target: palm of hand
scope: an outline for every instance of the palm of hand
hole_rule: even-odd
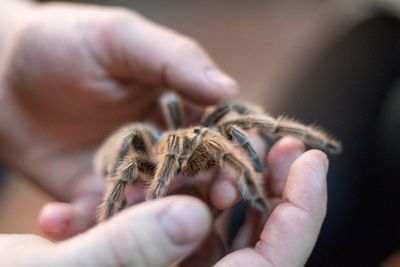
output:
[[[113,31],[118,32],[123,24],[120,12],[105,12],[101,9],[89,12],[81,8],[73,8],[59,11],[51,6],[35,14],[21,30],[15,39],[15,46],[9,59],[10,64],[7,68],[7,81],[23,111],[26,116],[31,116],[33,123],[39,125],[35,131],[47,131],[43,135],[47,138],[51,136],[66,143],[67,146],[75,145],[79,147],[97,142],[123,122],[129,120],[144,118],[149,112],[156,100],[158,92],[162,84],[156,82],[152,84],[146,82],[132,71],[122,72],[118,69],[129,69],[128,62],[122,60],[127,57],[123,48],[116,52],[113,44],[107,44],[107,32]],[[147,74],[144,65],[137,64],[137,72],[141,71],[143,75]],[[64,24],[54,23],[58,16],[63,16]],[[119,38],[119,34],[115,34],[114,38]]]
[[[124,69],[126,62],[118,62],[125,56],[115,54],[112,46],[105,45],[104,35],[108,30],[121,28],[115,22],[117,16],[119,23],[124,18],[128,19],[126,14],[121,15],[121,11],[105,12],[101,9],[88,12],[83,8],[75,8],[59,11],[57,7],[50,6],[33,15],[24,25],[12,41],[5,70],[6,84],[6,102],[13,114],[12,121],[7,125],[13,138],[13,143],[8,144],[10,153],[4,157],[12,165],[35,180],[40,185],[59,200],[77,202],[91,215],[100,199],[103,189],[102,181],[93,176],[91,170],[91,161],[95,145],[114,129],[125,121],[148,118],[157,114],[150,111],[157,100],[158,91],[162,83],[147,83],[130,72],[120,72],[118,68]],[[65,20],[63,24],[53,23],[61,15]],[[136,69],[146,75],[147,70],[139,70],[140,64]],[[86,213],[80,209],[73,212]],[[156,75],[149,70],[150,76]],[[142,69],[149,68],[143,64]],[[49,224],[41,227],[48,228]]]

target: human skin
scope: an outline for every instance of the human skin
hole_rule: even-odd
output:
[[[75,204],[52,204],[47,207],[58,213],[57,218],[62,221],[61,217],[66,216],[72,229],[58,229],[60,223],[41,217],[40,222],[44,231],[56,238],[64,238],[86,229],[93,221],[93,214],[103,191],[103,182],[91,172],[91,159],[96,147],[110,132],[125,122],[136,120],[152,120],[159,114],[154,108],[161,90],[172,87],[200,107],[215,103],[223,97],[237,93],[237,84],[219,69],[199,45],[189,38],[147,20],[134,12],[118,8],[103,8],[96,6],[81,6],[61,4],[31,6],[31,11],[18,22],[14,32],[3,41],[2,62],[2,88],[0,124],[1,130],[1,157],[9,165],[21,171],[61,201]],[[58,18],[63,18],[62,23],[55,23]]]
[[[92,174],[91,161],[95,149],[99,142],[121,123],[133,120],[157,119],[159,114],[153,110],[159,94],[166,87],[174,88],[185,97],[186,101],[197,104],[200,110],[207,104],[213,104],[228,96],[233,96],[237,91],[237,84],[219,69],[199,45],[189,38],[149,21],[132,11],[118,8],[62,4],[26,5],[21,1],[0,1],[0,5],[6,6],[2,19],[3,24],[15,8],[21,11],[21,18],[13,16],[8,22],[16,26],[1,35],[0,156],[6,164],[22,172],[62,202],[50,203],[44,207],[39,218],[39,225],[44,232],[54,239],[63,240],[86,230],[93,225],[94,212],[101,198],[104,185],[102,180]],[[123,211],[108,222],[97,226],[85,233],[56,244],[39,237],[12,235],[1,236],[0,244],[3,258],[15,266],[30,266],[34,263],[51,266],[92,266],[119,266],[124,265],[165,266],[187,255],[193,255],[185,261],[188,266],[196,266],[188,262],[198,261],[198,266],[208,266],[197,257],[202,251],[193,252],[210,230],[211,218],[208,209],[200,202],[188,197],[175,197],[138,205]],[[266,178],[271,190],[271,196],[280,198],[280,203],[275,209],[267,223],[259,243],[254,249],[240,250],[224,257],[218,264],[230,266],[248,266],[247,261],[255,260],[259,266],[278,263],[283,266],[298,266],[304,264],[314,244],[325,213],[326,200],[325,179],[327,168],[327,157],[319,151],[310,151],[301,156],[303,147],[300,141],[288,138],[281,141],[272,148],[269,158],[270,173]],[[211,204],[218,208],[229,208],[239,199],[235,185],[228,179],[217,179],[210,190]],[[174,222],[159,220],[160,216],[170,210],[182,210],[174,215]],[[190,227],[188,231],[175,232],[169,228],[176,224],[183,229]],[[289,249],[293,251],[290,257],[282,254]],[[185,217],[190,210],[192,221]],[[153,254],[155,249],[160,252],[155,258]],[[292,241],[305,240],[301,245]]]
[[[181,266],[210,266],[216,260],[203,257],[209,254],[196,249],[210,230],[212,218],[208,208],[197,199],[186,196],[173,196],[160,200],[143,203],[124,210],[105,223],[101,224],[82,234],[59,243],[52,243],[43,238],[24,235],[5,235],[0,238],[0,245],[3,264],[15,266],[167,266],[184,257],[188,257]],[[256,245],[232,252],[216,262],[216,266],[303,266],[313,248],[326,212],[326,175],[328,164],[327,158],[322,152],[314,150],[302,153],[301,143],[296,140],[286,139],[274,146],[269,157],[271,168],[270,180],[276,185],[284,185],[275,187],[276,193],[281,192],[280,200],[267,221]]]

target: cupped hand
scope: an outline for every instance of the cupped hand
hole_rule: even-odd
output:
[[[94,227],[89,231],[57,244],[53,244],[41,238],[29,236],[17,236],[13,235],[3,236],[0,241],[0,248],[3,253],[8,253],[4,260],[6,265],[21,266],[99,266],[109,267],[126,266],[192,266],[255,266],[303,266],[307,259],[316,241],[325,214],[326,204],[326,175],[328,164],[326,156],[321,152],[314,150],[306,152],[289,164],[294,154],[300,151],[294,142],[285,141],[286,145],[282,143],[276,145],[276,160],[281,161],[281,174],[288,173],[284,183],[281,201],[275,208],[267,221],[256,245],[235,251],[216,261],[216,252],[209,249],[216,249],[211,229],[212,223],[211,213],[203,203],[195,198],[184,196],[174,196],[129,207],[105,222]],[[196,250],[205,239],[205,243]]]
[[[40,220],[42,229],[54,238],[61,239],[71,236],[88,228],[93,222],[94,211],[100,200],[103,189],[102,181],[92,174],[91,159],[96,146],[104,137],[124,121],[154,119],[157,115],[155,104],[161,90],[166,87],[175,88],[190,101],[199,104],[212,104],[236,91],[236,84],[219,70],[201,48],[188,38],[148,21],[139,15],[127,10],[62,4],[37,5],[8,39],[4,53],[6,59],[1,67],[1,91],[0,134],[1,156],[6,162],[29,176],[58,199],[70,203],[52,203],[44,208]],[[284,139],[272,148],[268,158],[269,170],[266,179],[271,196],[278,197],[279,201],[265,225],[256,247],[239,250],[227,255],[218,262],[216,266],[298,266],[304,264],[314,244],[324,217],[326,205],[326,157],[320,152],[310,151],[303,154],[302,144],[292,139]],[[109,221],[84,234],[71,239],[56,246],[43,244],[49,248],[35,252],[39,255],[43,251],[54,256],[53,261],[57,261],[57,255],[67,255],[68,263],[82,266],[93,264],[90,260],[99,260],[106,266],[137,262],[144,259],[148,266],[165,266],[179,258],[188,255],[201,241],[209,228],[209,217],[203,206],[203,219],[198,219],[206,228],[198,227],[190,233],[198,233],[197,240],[180,252],[172,251],[173,256],[167,256],[152,265],[155,240],[165,241],[163,232],[153,230],[157,235],[140,236],[139,230],[147,225],[136,214],[138,208],[148,223],[153,217],[145,217],[144,213],[154,214],[148,204],[128,209]],[[233,182],[228,178],[217,180],[213,187],[213,203],[220,208],[228,208],[239,199]],[[203,256],[207,248],[196,252],[183,263],[207,261]],[[167,241],[159,246],[159,253],[167,253],[178,247]]]
[[[1,66],[0,129],[1,156],[4,161],[28,176],[63,203],[52,203],[45,207],[40,218],[41,229],[54,238],[61,239],[71,236],[88,228],[93,222],[95,208],[100,201],[104,186],[101,180],[92,174],[91,161],[96,145],[115,128],[128,121],[153,119],[158,116],[157,101],[160,91],[166,88],[175,88],[190,103],[199,105],[212,104],[237,92],[236,83],[219,69],[199,45],[187,37],[149,21],[134,12],[119,8],[62,4],[39,4],[32,7],[30,14],[22,19],[5,42]]]
[[[274,204],[273,210],[266,220],[261,220],[262,225],[259,233],[257,228],[260,224],[260,217],[258,213],[252,214],[240,230],[233,244],[232,251],[226,255],[221,246],[221,242],[213,232],[202,246],[186,259],[182,266],[189,266],[198,267],[215,265],[220,266],[303,266],[311,253],[316,241],[325,216],[327,202],[326,177],[328,166],[328,161],[325,154],[316,150],[304,152],[304,146],[301,141],[290,137],[286,137],[277,142],[271,149],[268,158],[268,169],[265,179],[269,197]],[[220,180],[221,185],[213,188],[222,192],[222,188],[232,187],[231,202],[218,201],[228,208],[240,200],[238,191],[233,189],[232,182],[228,176],[226,180]]]

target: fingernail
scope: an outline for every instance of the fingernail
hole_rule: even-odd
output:
[[[206,75],[208,79],[213,85],[219,89],[223,90],[228,93],[232,95],[237,94],[239,91],[236,81],[226,74],[225,74],[218,70],[213,68],[206,70]]]
[[[204,204],[201,204],[200,200],[195,200],[185,196],[185,200],[178,200],[172,203],[161,215],[160,222],[165,232],[174,244],[180,245],[199,241],[205,237],[209,230],[211,225],[211,218],[210,213]]]
[[[69,215],[69,212],[64,209],[60,208],[55,204],[50,204],[45,206],[42,211],[40,217],[39,225],[42,230],[48,234],[56,235],[61,234],[65,232],[70,229],[71,223],[71,219]]]

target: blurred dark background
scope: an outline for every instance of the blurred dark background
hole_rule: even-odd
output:
[[[92,3],[120,5],[132,8],[153,20],[191,36],[198,40],[225,70],[238,80],[242,88],[242,97],[261,104],[272,114],[289,114],[307,123],[318,123],[344,142],[344,154],[332,159],[328,181],[329,199],[327,216],[315,249],[306,266],[378,266],[386,260],[386,266],[400,266],[400,262],[388,261],[400,248],[400,176],[397,168],[400,164],[400,75],[400,2],[396,1],[266,1],[256,0],[190,1],[174,0],[166,1],[143,0],[139,1],[83,1]],[[2,196],[6,201],[0,201],[0,211],[9,218],[18,218],[12,221],[1,217],[0,226],[2,232],[37,232],[31,225],[41,204],[50,199],[36,188],[16,176],[6,182],[8,188]],[[22,216],[16,200],[22,196],[31,200],[26,213]]]

